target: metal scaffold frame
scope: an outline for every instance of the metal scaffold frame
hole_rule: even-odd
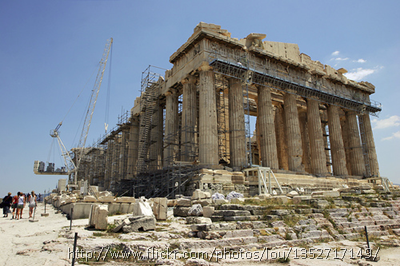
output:
[[[292,77],[288,78],[281,75],[276,71],[270,70],[269,73],[259,71],[254,68],[241,64],[240,56],[232,54],[222,56],[217,50],[206,51],[209,53],[209,64],[213,67],[213,71],[233,78],[242,79],[246,72],[252,71],[252,83],[262,86],[266,86],[268,84],[277,90],[297,95],[306,98],[313,98],[318,97],[319,101],[325,103],[339,106],[359,113],[364,110],[373,115],[377,115],[381,110],[381,104],[375,101],[363,102],[356,100],[343,97],[326,92],[322,88],[320,84],[312,84],[316,86],[312,87],[305,84],[305,82],[298,77]]]

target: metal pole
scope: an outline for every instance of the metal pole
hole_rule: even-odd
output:
[[[77,242],[78,234],[79,233],[75,232],[74,240],[73,253],[72,263],[71,266],[74,266],[75,263],[76,251]]]
[[[370,249],[369,241],[368,237],[367,226],[365,226],[365,230],[367,245],[368,249]]]
[[[73,210],[73,208],[71,208],[70,219],[70,231],[72,227]]]

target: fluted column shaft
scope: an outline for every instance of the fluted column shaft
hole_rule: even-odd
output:
[[[189,76],[182,81],[183,86],[182,107],[182,141],[183,145],[182,160],[185,161],[195,161],[195,129],[197,117],[196,91],[195,80],[194,76]]]
[[[174,91],[169,91],[166,95],[166,117],[165,122],[164,151],[164,166],[168,166],[173,162],[175,154],[174,153],[178,138],[177,139],[178,129],[178,94]]]
[[[304,167],[302,164],[302,157],[303,153],[302,146],[301,134],[299,122],[298,112],[295,95],[287,93],[284,96],[284,103],[285,119],[286,133],[288,152],[288,162],[289,170],[294,171],[300,172],[304,171]]]
[[[362,176],[365,172],[365,167],[360,137],[358,126],[356,113],[352,111],[348,111],[350,112],[346,112],[346,119],[348,131],[349,153],[350,159],[349,157],[350,162],[351,170],[352,175],[358,176]]]
[[[346,165],[346,161],[345,152],[340,122],[339,111],[339,107],[331,104],[328,108],[328,117],[329,137],[331,150],[333,174],[336,176],[344,176],[348,175]]]
[[[311,165],[312,173],[316,175],[326,175],[327,173],[326,163],[325,144],[324,142],[320,115],[319,110],[319,105],[318,101],[311,99],[307,99],[307,107],[308,129],[310,143],[311,161]]]
[[[126,130],[123,130],[122,132],[120,149],[119,153],[119,171],[118,180],[120,180],[124,178],[126,176],[124,176],[126,169],[126,160],[127,134]]]
[[[287,149],[287,145],[285,131],[285,125],[284,112],[283,108],[281,104],[280,104],[275,107],[275,128],[277,147],[279,165],[279,169],[289,170],[288,169],[288,162]]]
[[[365,156],[364,158],[367,170],[369,168],[369,174],[367,171],[367,176],[379,176],[379,167],[375,146],[372,129],[369,114],[365,114],[360,116],[359,117],[360,128],[363,127],[361,136],[364,148],[364,152]],[[368,165],[369,167],[367,167],[367,163]]]
[[[128,179],[132,179],[136,173],[136,168],[138,157],[139,134],[139,118],[135,117],[131,119],[131,125],[129,130],[128,151],[128,155],[127,166],[128,164],[127,177]]]
[[[154,170],[161,168],[162,149],[163,127],[163,110],[160,104],[159,100],[157,100],[155,105],[154,112],[152,115],[152,124],[150,133],[150,137],[151,143],[149,151],[150,166],[149,169]]]
[[[231,78],[229,81],[229,91],[228,95],[229,109],[229,121],[230,143],[231,150],[230,151],[230,157],[231,167],[239,169],[246,166],[246,145],[245,128],[244,119],[243,96],[241,82],[240,80]]]
[[[273,169],[279,169],[279,165],[277,147],[275,131],[274,116],[274,112],[273,108],[271,95],[271,91],[270,87],[266,86],[259,86],[258,89],[257,113],[258,131],[260,143],[260,153],[262,162],[262,166],[269,167]]]
[[[201,164],[206,164],[212,167],[213,166],[218,165],[219,160],[218,155],[218,137],[217,120],[216,99],[216,95],[214,85],[214,74],[211,68],[207,63],[203,63],[199,70],[200,77],[199,96],[199,160]]]

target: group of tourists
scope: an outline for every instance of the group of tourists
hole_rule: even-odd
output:
[[[26,204],[29,204],[29,218],[32,218],[33,212],[37,205],[37,197],[34,191],[30,193],[25,194],[19,191],[13,198],[11,192],[7,193],[9,194],[3,198],[2,206],[3,210],[3,218],[8,216],[9,213],[11,213],[11,208],[13,209],[12,212],[12,219],[16,219],[17,220],[22,219],[22,216],[24,208]]]

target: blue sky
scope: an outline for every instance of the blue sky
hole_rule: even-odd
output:
[[[299,44],[300,52],[310,55],[312,59],[337,68],[346,68],[353,79],[368,81],[376,86],[376,92],[371,98],[382,103],[383,109],[378,118],[372,117],[375,140],[381,175],[400,184],[400,110],[398,100],[400,96],[397,80],[400,73],[400,20],[398,14],[400,2],[395,0],[375,1],[284,1],[136,1],[132,0],[86,1],[61,0],[43,1],[20,0],[16,1],[0,1],[0,54],[2,61],[0,68],[0,124],[0,197],[10,191],[14,194],[18,191],[28,192],[32,190],[39,192],[54,188],[60,176],[38,176],[33,173],[33,160],[53,161],[59,166],[61,161],[57,146],[51,150],[52,139],[48,134],[62,120],[61,136],[67,148],[72,148],[79,140],[83,117],[94,80],[93,73],[97,71],[106,41],[110,36],[114,39],[110,76],[107,68],[87,141],[89,145],[103,134],[106,112],[107,90],[110,90],[108,122],[110,128],[116,125],[118,115],[132,107],[135,98],[139,95],[141,75],[148,65],[170,69],[169,57],[192,35],[195,26],[201,21],[220,25],[237,38],[244,38],[250,33],[266,33],[266,40]],[[68,112],[75,101],[74,109]]]

